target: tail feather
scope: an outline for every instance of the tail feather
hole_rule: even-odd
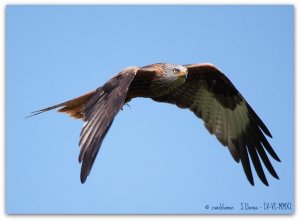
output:
[[[25,118],[27,118],[40,114],[47,111],[51,110],[61,107],[63,107],[57,111],[59,112],[62,112],[68,114],[72,117],[77,119],[81,119],[84,118],[83,114],[83,110],[84,106],[92,95],[97,91],[95,90],[76,98],[59,104],[49,107],[39,110],[32,112],[33,113]]]

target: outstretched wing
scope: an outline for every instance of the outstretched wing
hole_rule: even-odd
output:
[[[206,127],[210,133],[215,135],[222,144],[228,147],[231,154],[237,163],[241,160],[244,171],[250,183],[254,185],[249,156],[259,177],[264,184],[268,185],[261,163],[262,161],[272,176],[279,179],[266,153],[266,151],[276,160],[280,162],[280,160],[266,138],[264,134],[270,137],[272,137],[266,126],[235,87],[225,75],[218,70],[215,66],[208,64],[196,64],[192,65],[184,65],[188,70],[188,76],[185,83],[168,94],[157,98],[152,99],[159,102],[164,102],[174,104],[181,108],[188,108],[204,121]]]
[[[114,118],[118,112],[122,107],[125,101],[127,94],[128,89],[131,82],[136,74],[137,68],[127,68],[121,72],[116,76],[110,80],[105,84],[97,89],[95,94],[89,98],[83,109],[83,119],[85,123],[80,135],[80,143],[79,141],[80,149],[79,162],[82,162],[81,173],[81,182],[84,183],[86,179],[90,172],[92,166],[99,150],[102,142],[107,132],[112,124]]]

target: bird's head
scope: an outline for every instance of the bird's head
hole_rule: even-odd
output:
[[[177,87],[180,86],[186,82],[188,72],[187,68],[181,65],[172,64],[164,63],[157,63],[151,65],[145,66],[141,68],[140,69],[140,73],[142,73],[142,71],[149,71],[154,75],[148,75],[151,76],[149,83],[151,83],[151,87],[153,93],[154,91],[154,96],[161,96],[168,93]]]
[[[187,78],[188,71],[187,68],[181,65],[169,64],[164,64],[164,68],[165,74],[169,77],[174,78],[172,79],[177,79],[184,82],[181,83],[184,83]]]

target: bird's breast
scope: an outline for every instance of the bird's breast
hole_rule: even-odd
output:
[[[185,78],[181,77],[177,78],[168,78],[164,76],[154,75],[151,77],[139,77],[137,76],[132,82],[129,88],[128,92],[128,96],[129,100],[133,98],[138,97],[152,98],[162,96],[168,93],[185,82]]]

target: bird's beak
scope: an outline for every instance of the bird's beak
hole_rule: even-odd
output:
[[[178,77],[182,77],[186,79],[187,79],[187,70],[183,71],[180,71],[177,75]]]

